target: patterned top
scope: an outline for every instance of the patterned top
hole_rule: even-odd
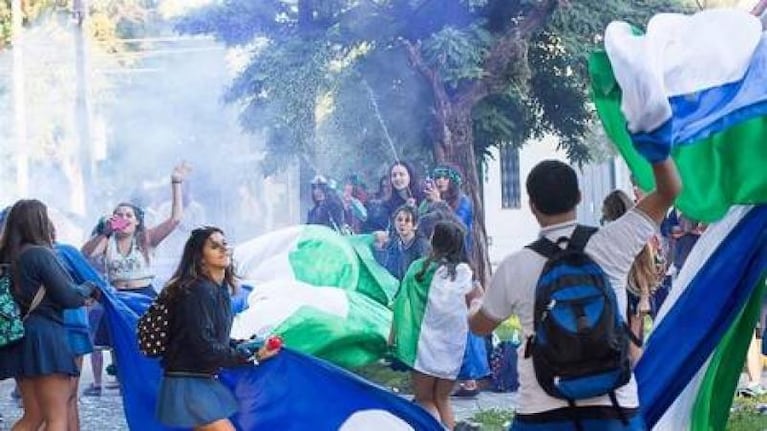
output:
[[[118,248],[116,237],[112,236],[108,241],[105,255],[106,259],[105,266],[108,279],[110,283],[140,280],[146,280],[148,285],[155,276],[148,260],[140,250],[134,236],[131,241],[129,252],[125,255],[121,254]]]

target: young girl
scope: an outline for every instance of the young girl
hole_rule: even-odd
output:
[[[417,211],[412,207],[406,205],[397,209],[394,214],[392,222],[396,233],[396,237],[388,242],[386,246],[382,264],[394,277],[401,281],[412,262],[429,254],[430,246],[427,240],[417,232],[416,227],[418,220],[417,215]]]
[[[416,402],[442,421],[449,429],[453,429],[455,422],[449,396],[461,367],[468,332],[467,315],[467,305],[476,293],[473,289],[472,272],[466,260],[463,241],[465,233],[462,227],[453,222],[439,222],[435,226],[431,241],[432,251],[427,258],[415,261],[408,270],[399,293],[395,300],[393,325],[390,337],[397,358],[412,368],[412,379]]]
[[[442,205],[446,204],[465,229],[466,235],[464,239],[467,253],[470,257],[473,249],[473,209],[471,201],[461,189],[463,180],[459,167],[449,164],[442,164],[434,168],[431,174],[433,180],[426,183],[425,192],[426,198],[419,210],[423,218],[427,218]],[[461,371],[459,375],[459,386],[452,396],[463,397],[474,397],[480,392],[477,380],[490,375],[486,343],[484,338],[469,333]]]

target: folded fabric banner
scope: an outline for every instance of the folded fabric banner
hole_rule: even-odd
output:
[[[265,337],[274,334],[279,334],[290,348],[330,361],[345,368],[357,368],[373,362],[383,357],[387,351],[387,339],[392,317],[391,311],[381,304],[358,292],[331,287],[313,286],[293,280],[276,280],[259,284],[248,297],[248,309],[236,316],[231,333],[232,338],[247,339],[254,335]]]
[[[416,404],[373,385],[355,375],[321,360],[286,349],[274,358],[257,367],[228,370],[221,375],[221,380],[235,392],[241,410],[233,419],[239,430],[270,430],[301,431],[309,429],[320,431],[357,431],[362,430],[417,431],[444,430],[437,420]]]
[[[735,389],[757,317],[767,270],[767,206],[740,206],[732,209],[723,220],[709,226],[691,252],[659,314],[646,345],[644,353],[635,370],[639,388],[640,404],[646,423],[654,429],[667,431],[724,429],[726,424]]]
[[[675,205],[693,219],[710,222],[720,219],[732,204],[753,204],[767,202],[767,144],[764,139],[767,133],[767,38],[763,34],[759,20],[743,11],[715,9],[689,16],[674,14],[658,14],[649,22],[646,34],[639,34],[626,23],[611,23],[605,34],[605,52],[593,53],[589,63],[594,101],[608,136],[616,145],[642,188],[648,190],[654,187],[650,165],[646,160],[657,160],[671,154],[678,166],[685,186]]]
[[[388,308],[398,288],[398,281],[375,261],[371,251],[372,235],[343,236],[324,226],[311,225],[285,228],[259,237],[237,246],[234,255],[237,272],[253,289],[247,300],[250,309],[236,318],[232,332],[234,337],[247,338],[253,335],[266,336],[279,333],[293,349],[333,362],[346,368],[360,367],[382,358],[388,349],[386,343],[391,322],[391,313]]]
[[[345,237],[326,227],[317,225],[301,225],[278,230],[238,245],[234,252],[234,260],[240,277],[249,284],[257,288],[260,284],[278,279],[296,280],[310,285],[335,287],[359,292],[386,306],[390,304],[398,287],[397,280],[380,267],[373,259],[368,247],[372,240],[368,237]]]
[[[249,366],[223,371],[220,377],[233,391],[238,400],[240,409],[231,419],[238,430],[256,431],[261,430],[358,430],[362,429],[413,430],[442,430],[441,425],[428,413],[415,404],[359,378],[329,363],[287,349],[275,357],[257,367]],[[149,305],[147,298],[140,295],[118,292],[105,286],[103,298],[105,314],[114,342],[126,418],[131,430],[157,431],[170,429],[157,422],[154,415],[161,374],[158,360],[145,358],[137,349],[136,330],[137,319]]]

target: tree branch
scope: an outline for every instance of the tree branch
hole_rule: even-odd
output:
[[[486,55],[484,66],[485,76],[481,79],[476,81],[459,96],[459,103],[469,107],[473,106],[487,96],[504,90],[508,84],[504,73],[512,62],[524,59],[527,51],[526,42],[531,36],[544,27],[546,23],[558,5],[566,3],[566,0],[543,0],[532,9],[514,26],[510,27]]]
[[[425,77],[432,89],[435,100],[435,115],[437,118],[437,125],[445,130],[436,130],[440,137],[438,140],[440,143],[439,151],[446,152],[445,143],[449,141],[449,131],[446,127],[447,117],[452,109],[451,101],[438,70],[429,66],[424,60],[421,54],[421,41],[413,43],[404,38],[403,42],[408,54],[409,61],[414,68]]]

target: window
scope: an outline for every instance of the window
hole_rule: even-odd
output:
[[[517,209],[521,208],[520,170],[519,167],[519,149],[508,145],[500,148],[502,208],[507,209]]]

